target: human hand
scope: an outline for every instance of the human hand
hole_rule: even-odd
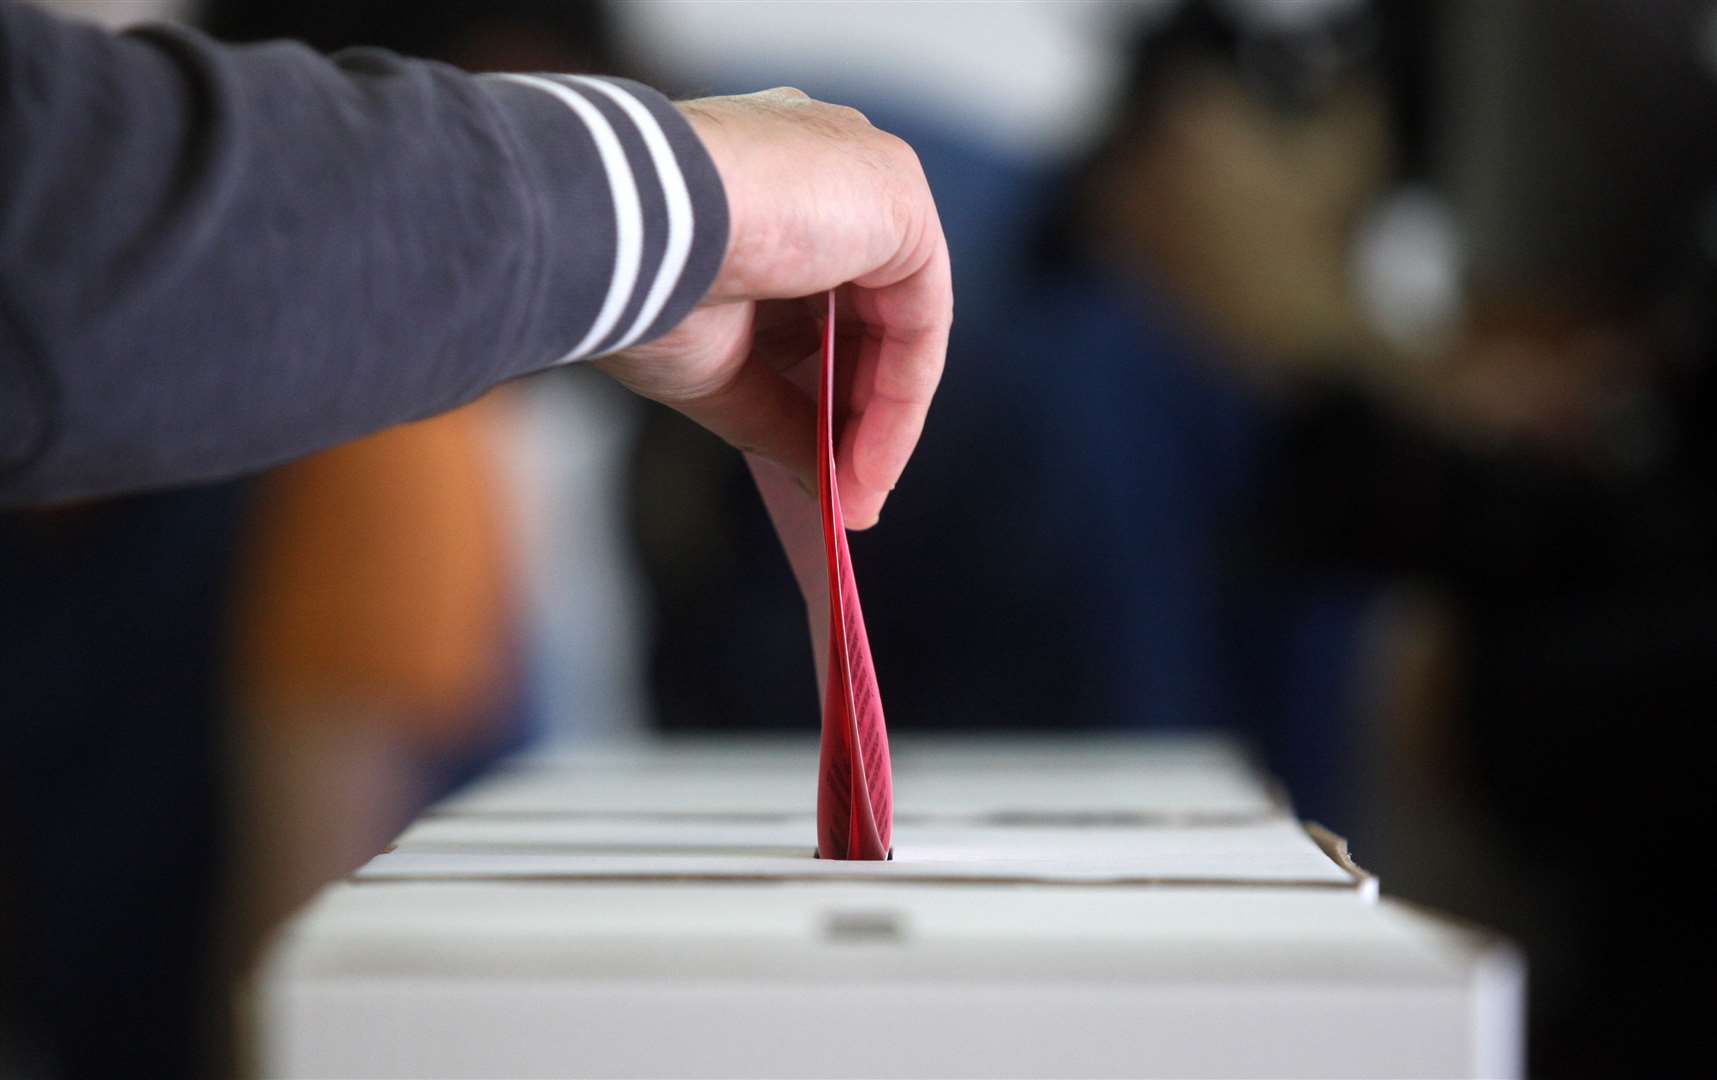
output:
[[[846,523],[852,529],[872,526],[915,447],[942,370],[952,318],[952,290],[948,252],[934,203],[916,156],[903,141],[875,128],[856,110],[814,101],[797,90],[779,89],[745,96],[703,99],[678,105],[707,147],[726,189],[730,218],[729,242],[722,266],[706,298],[678,327],[655,341],[595,362],[631,390],[675,408],[739,448],[779,463],[812,492],[816,475],[815,405],[799,367],[817,358],[823,291],[839,288],[837,415],[840,425],[836,456]]]

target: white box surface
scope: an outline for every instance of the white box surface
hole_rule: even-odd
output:
[[[736,747],[666,750],[528,765],[425,818],[352,880],[329,891],[284,933],[261,983],[267,1076],[1506,1076],[1519,1074],[1522,969],[1506,944],[1374,897],[1375,884],[1315,844],[1240,759],[1219,743],[977,746],[973,755],[903,744],[895,863],[851,864],[809,859],[815,819],[786,796],[814,777],[814,748]],[[1033,778],[1013,792],[974,780],[989,774]]]

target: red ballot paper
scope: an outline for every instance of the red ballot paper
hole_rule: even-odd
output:
[[[818,499],[814,505],[786,472],[774,463],[748,455],[747,459],[806,600],[814,649],[821,652],[818,669],[824,698],[818,795],[818,854],[820,858],[882,860],[891,857],[892,815],[892,775],[886,728],[843,523],[835,464],[835,306],[833,293],[829,293],[817,385]]]
[[[830,291],[823,340],[817,416],[819,451],[819,496],[829,592],[828,672],[824,689],[818,808],[819,854],[822,858],[881,860],[891,856],[892,808],[892,775],[886,727],[844,527],[836,470],[833,414],[835,318],[834,292]]]

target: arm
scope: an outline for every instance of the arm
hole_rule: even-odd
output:
[[[854,361],[842,384],[840,463],[849,526],[873,524],[916,444],[942,368],[953,313],[949,257],[933,201],[914,153],[856,113],[785,90],[671,106],[648,89],[615,81],[504,75],[478,78],[377,53],[353,53],[332,64],[292,45],[224,49],[192,34],[161,29],[119,39],[0,0],[0,429],[0,504],[63,499],[234,474],[458,405],[498,382],[562,361],[600,355],[603,369],[630,388],[680,410],[734,444],[786,465],[809,491],[814,474],[813,407],[783,371],[815,351],[817,311],[801,299],[838,286]]]
[[[226,49],[189,32],[159,28],[118,37],[9,2],[0,4],[0,366],[0,503],[56,500],[217,477],[262,467],[467,401],[498,382],[559,362],[650,340],[681,321],[707,291],[727,250],[729,217],[722,183],[691,125],[657,93],[631,83],[466,77],[448,68],[360,51],[330,62],[292,44]]]

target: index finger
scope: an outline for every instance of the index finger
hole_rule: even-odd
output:
[[[841,404],[846,415],[837,452],[844,515],[848,528],[865,529],[876,523],[882,507],[915,450],[944,367],[953,314],[951,267],[946,244],[926,187],[924,195],[925,256],[900,277],[886,268],[858,278],[849,291],[850,304],[861,330],[847,401]]]

